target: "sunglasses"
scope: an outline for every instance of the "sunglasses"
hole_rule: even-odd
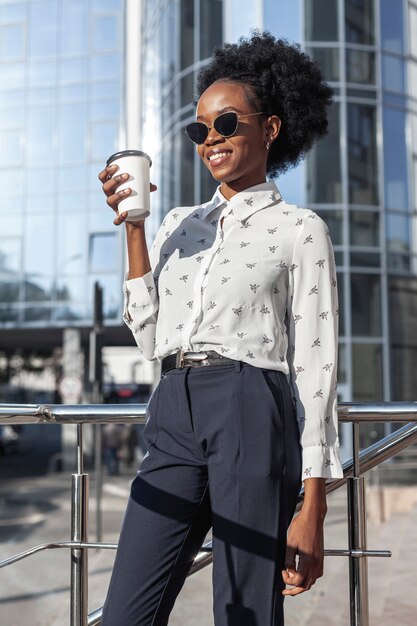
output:
[[[262,112],[251,113],[238,115],[235,111],[230,111],[222,114],[215,119],[211,127],[202,122],[192,122],[185,127],[185,131],[189,138],[196,144],[200,144],[204,143],[212,127],[223,137],[231,137],[236,132],[240,118],[248,116],[262,115],[264,113]]]

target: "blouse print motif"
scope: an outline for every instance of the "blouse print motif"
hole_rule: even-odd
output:
[[[327,225],[314,211],[287,204],[281,197],[275,183],[271,181],[246,189],[227,201],[218,188],[210,201],[199,206],[174,208],[165,216],[149,252],[152,269],[142,277],[124,281],[125,301],[124,320],[131,330],[139,348],[146,358],[159,360],[182,347],[186,350],[214,350],[231,358],[247,362],[257,367],[279,370],[287,375],[291,387],[303,455],[302,478],[315,477],[340,478],[343,474],[339,456],[337,408],[338,295],[334,254]]]

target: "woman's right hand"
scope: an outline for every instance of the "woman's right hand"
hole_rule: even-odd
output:
[[[116,214],[116,217],[113,222],[115,225],[119,225],[125,222],[127,216],[127,212],[119,213],[118,206],[121,201],[130,195],[132,189],[128,188],[124,189],[118,192],[117,188],[129,178],[129,174],[124,173],[113,176],[119,167],[116,165],[110,165],[100,172],[98,176],[99,180],[103,183],[102,186],[103,191],[107,197],[106,202]],[[134,222],[126,222],[126,228],[143,228],[145,219],[139,219]],[[155,191],[157,187],[151,183],[150,188],[151,192]]]

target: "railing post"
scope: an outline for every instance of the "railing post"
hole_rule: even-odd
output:
[[[83,457],[82,424],[77,424],[77,473],[72,475],[71,514],[71,540],[75,542],[88,542],[88,474],[83,474]],[[86,548],[71,548],[71,601],[70,626],[87,626],[88,620],[88,552]]]
[[[367,543],[366,536],[365,478],[360,476],[359,457],[359,422],[353,422],[353,476],[348,477],[347,487],[348,507],[348,535],[350,556],[349,561],[350,609],[350,626],[369,626],[368,582],[367,557],[363,556],[356,556],[351,552],[358,551],[365,551]]]

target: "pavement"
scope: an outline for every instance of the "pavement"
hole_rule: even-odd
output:
[[[23,448],[20,458],[0,457],[0,560],[44,542],[69,540],[70,536],[70,475],[65,473],[47,473],[48,463],[42,463],[40,457],[28,463],[28,448]],[[417,504],[401,512],[393,512],[386,522],[380,524],[373,515],[368,522],[368,548],[391,549],[393,554],[391,558],[369,558],[369,587],[370,625],[387,626],[414,626],[417,621],[416,567],[417,551]],[[61,549],[41,552],[25,560],[0,570],[0,626],[60,626],[69,624],[70,559],[69,550]],[[285,599],[286,626],[349,626],[348,558],[328,556],[325,562],[325,574],[309,592]],[[169,622],[169,626],[213,626],[212,609],[212,568],[209,566],[188,578],[178,598]],[[121,476],[105,477],[103,501],[103,540],[110,542],[117,541],[133,470],[124,469]],[[102,606],[110,575],[115,552],[91,550],[89,554],[89,611]],[[346,495],[344,489],[328,496],[329,507],[325,525],[326,548],[345,548],[347,544],[347,522]],[[94,482],[91,486],[89,539],[95,541]],[[31,431],[31,449],[37,449],[35,431]],[[53,453],[56,446],[52,430],[49,451]]]

